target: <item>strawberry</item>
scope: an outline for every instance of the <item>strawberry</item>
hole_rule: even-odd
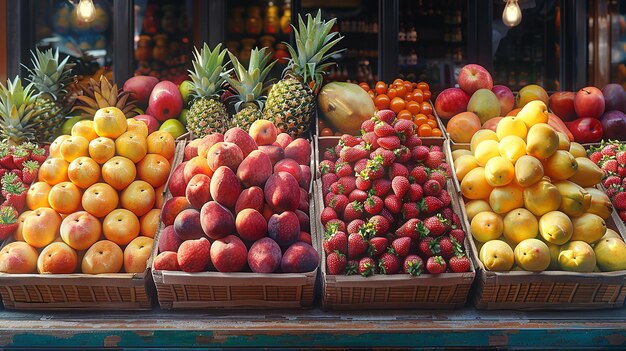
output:
[[[334,162],[329,160],[324,160],[319,163],[318,170],[322,175],[324,175],[332,171],[333,172],[334,172],[335,166]]]
[[[417,203],[413,202],[407,202],[402,205],[402,209],[401,212],[403,216],[403,218],[409,220],[407,219],[417,218],[420,214],[420,209]]]
[[[398,237],[408,237],[416,241],[427,236],[429,233],[428,229],[425,226],[422,221],[416,218],[412,218],[405,222],[401,227],[396,230],[395,235]]]
[[[361,219],[356,219],[348,223],[347,230],[347,232],[348,234],[357,233],[361,227],[365,225],[365,221],[364,221]]]
[[[400,147],[394,150],[394,154],[396,155],[396,162],[403,164],[406,164],[410,162],[412,157],[411,154],[410,150],[405,146],[401,145]]]
[[[622,178],[626,177],[626,167],[619,165],[617,171],[617,175]]]
[[[626,210],[626,192],[620,192],[612,198],[612,201],[615,208],[616,209],[620,211],[622,210]]]
[[[4,206],[0,207],[0,240],[4,240],[9,236],[13,234],[18,227],[19,223],[17,221],[18,216],[18,212],[13,206],[7,205],[9,206]]]
[[[358,145],[359,145],[360,141],[356,136],[353,136],[349,134],[343,134],[340,138],[339,140],[339,144],[343,147],[352,147]]]
[[[601,169],[605,171],[605,173],[615,173],[617,172],[618,164],[617,160],[613,159],[608,159],[601,162]]]
[[[21,181],[21,180],[23,177],[22,170],[18,169],[13,169],[6,173],[10,173],[15,174],[16,177]]]
[[[331,186],[330,189],[332,194],[339,195],[346,194],[346,193],[343,186],[338,182],[334,182]]]
[[[460,273],[467,272],[469,271],[471,267],[470,262],[467,256],[463,255],[461,256],[455,256],[451,258],[448,262],[451,271],[455,273]]]
[[[345,255],[337,251],[329,253],[326,259],[327,267],[327,273],[331,275],[338,275],[344,273],[347,265],[347,260]]]
[[[381,156],[382,160],[382,165],[383,167],[387,167],[391,166],[394,162],[396,158],[396,157],[393,151],[381,148],[379,148],[370,154],[370,158],[373,159],[377,156]]]
[[[618,215],[623,222],[626,222],[626,211],[620,211],[619,210]]]
[[[373,160],[368,160],[365,169],[358,174],[363,178],[372,180],[379,179],[383,177],[385,173],[385,169],[382,165],[382,159],[380,156],[376,156]]]
[[[375,195],[382,198],[386,196],[392,189],[392,182],[387,179],[378,179],[373,181],[371,190],[372,190],[373,195]]]
[[[382,210],[384,205],[383,200],[379,197],[375,195],[371,195],[364,203],[364,210],[368,213],[372,215],[379,214],[381,210]]]
[[[23,163],[22,177],[22,181],[26,184],[31,184],[35,181],[37,180],[38,171],[39,167],[39,162],[30,160]]]
[[[336,176],[340,178],[341,177],[348,176],[352,175],[353,171],[352,167],[348,163],[344,162],[339,162],[341,163],[336,163],[335,168],[335,172]]]
[[[365,133],[362,137],[362,139],[365,143],[365,148],[371,150],[377,150],[379,149],[379,145],[377,140],[378,138],[375,133],[373,131]]]
[[[427,170],[422,166],[418,166],[414,168],[410,171],[410,176],[416,184],[420,184],[421,185],[425,183],[428,180],[429,176]]]
[[[0,178],[3,177],[4,177],[4,175],[8,173],[8,170],[3,168],[0,168]]]
[[[328,194],[331,195],[331,199],[328,204],[329,207],[333,208],[336,212],[337,213],[342,213],[346,207],[348,203],[348,197],[342,194],[336,195],[338,194]]]
[[[344,190],[344,194],[348,194],[352,192],[352,191],[356,189],[356,178],[353,176],[346,176],[339,178],[338,183],[342,186]]]
[[[326,225],[330,220],[339,218],[338,217],[336,212],[333,208],[329,207],[325,207],[322,211],[320,216],[322,225]]]
[[[420,203],[420,208],[423,212],[428,213],[433,213],[439,210],[444,207],[443,202],[439,199],[435,197],[429,196],[427,196],[420,200],[419,205]]]
[[[620,165],[626,165],[626,151],[620,151],[616,153],[616,159]]]
[[[395,214],[400,213],[400,212],[402,208],[402,200],[399,198],[394,194],[390,194],[385,197],[384,202],[385,206],[391,213]]]
[[[446,270],[447,266],[445,260],[440,256],[432,256],[434,257],[429,257],[427,261],[426,266],[427,271],[431,274],[437,274],[444,273]]]
[[[605,146],[604,146],[602,150],[600,151],[602,155],[607,156],[616,156],[616,151],[618,147],[618,146],[614,144],[610,144]]]
[[[423,261],[419,256],[415,255],[408,255],[405,259],[403,265],[403,273],[407,273],[412,275],[413,276],[417,276],[421,275],[424,265]]]
[[[415,133],[415,125],[412,121],[403,119],[397,119],[393,124],[393,126],[395,130],[397,135],[398,135],[405,140],[409,137],[414,135]]]
[[[348,259],[355,259],[360,257],[364,255],[368,248],[368,243],[363,237],[363,236],[357,233],[353,233],[348,236],[348,247],[347,251],[348,255]]]
[[[462,224],[459,216],[455,213],[453,213],[452,216],[452,224],[451,229],[452,227],[461,228],[462,226]]]
[[[431,150],[428,154],[427,158],[423,161],[424,165],[432,169],[438,168],[441,163],[445,161],[445,155],[443,152],[439,151],[433,151]]]
[[[366,132],[373,132],[374,130],[375,122],[373,119],[369,119],[364,121],[363,121],[361,125],[361,129]]]
[[[603,180],[603,183],[602,183],[605,188],[609,188],[612,184],[621,185],[622,181],[619,176],[611,175],[609,176]]]
[[[384,235],[388,233],[390,229],[391,223],[388,219],[381,215],[373,215],[368,221],[368,223],[372,225],[375,234],[373,235],[377,236],[381,236]]]
[[[623,189],[621,186],[617,185],[612,185],[607,188],[606,189],[606,193],[609,198],[612,198],[619,193],[623,191]]]
[[[328,148],[324,151],[323,158],[325,160],[335,161],[337,159],[337,155],[334,149],[332,148]]]
[[[328,221],[324,228],[326,232],[330,232],[339,231],[345,232],[346,230],[346,226],[344,221],[337,219],[333,219],[329,221]]]
[[[441,171],[437,170],[435,170],[429,174],[429,179],[437,181],[442,189],[445,188],[446,182],[446,177]],[[444,163],[439,166],[447,165],[447,164]]]
[[[16,184],[22,183],[20,177],[14,172],[8,172],[1,178],[0,183],[2,186],[2,188],[6,187],[7,185]],[[5,196],[4,194],[3,192],[3,196]]]
[[[446,233],[448,229],[446,225],[448,221],[444,219],[440,216],[432,216],[423,220],[424,224],[428,229],[430,233],[429,235],[434,237],[438,237]]]
[[[360,190],[365,191],[370,189],[372,183],[370,179],[366,180],[360,176],[357,176],[355,180],[355,184],[356,188]]]
[[[388,252],[384,252],[379,259],[378,266],[381,274],[393,274],[397,273],[400,269],[401,263],[399,258],[395,254]]]
[[[450,221],[452,221],[453,216],[453,212],[451,208],[450,207],[446,207],[441,209],[440,213],[442,217]]]
[[[442,150],[441,146],[437,145],[431,145],[430,147],[430,151],[432,152],[437,151],[437,152],[441,152]]]
[[[363,203],[357,201],[353,201],[348,204],[344,210],[343,214],[344,220],[349,222],[358,219],[362,218],[364,211],[363,207]]]
[[[397,176],[393,178],[392,179],[392,189],[394,194],[400,199],[402,199],[408,191],[410,186],[409,180],[404,176]]]
[[[28,151],[20,147],[16,147],[12,155],[13,160],[13,164],[14,164],[16,168],[21,170],[23,167],[23,163],[29,159],[29,155]]]
[[[408,197],[410,201],[415,202],[423,198],[423,189],[421,185],[416,183],[414,184],[410,184],[408,193]]]
[[[381,110],[376,113],[376,117],[375,118],[379,121],[386,122],[384,123],[392,124],[395,119],[396,116],[394,112],[390,110]]]
[[[441,190],[438,197],[442,202],[444,206],[449,206],[451,203],[451,197],[447,191],[445,190]]]
[[[355,189],[348,195],[348,199],[350,202],[355,201],[363,202],[367,199],[368,195],[365,191],[357,189]]]
[[[413,161],[418,162],[422,162],[428,159],[429,153],[429,151],[427,147],[423,146],[416,146],[418,147],[414,147],[411,151],[411,156]]]
[[[357,145],[352,147],[344,147],[340,153],[340,157],[344,159],[345,162],[351,163],[356,161],[360,159],[367,158],[371,152],[361,145]]]
[[[383,137],[391,136],[395,136],[395,130],[389,123],[382,121],[380,121],[375,124],[374,128],[374,132],[377,137],[378,137],[379,145],[383,146],[380,142],[380,138]]]
[[[3,197],[6,199],[2,206],[10,205],[13,206],[16,210],[21,211],[24,207],[26,200],[27,192],[29,187],[24,187],[20,182],[20,186],[16,186],[14,190],[9,191],[7,195]],[[23,191],[19,192],[20,188]],[[16,191],[15,192],[10,191]]]
[[[425,258],[426,257],[431,257],[440,253],[440,249],[438,241],[431,237],[426,237],[421,240],[420,241],[418,245],[419,250]]]
[[[328,232],[325,234],[326,236],[323,242],[323,246],[324,250],[327,255],[331,253],[336,251],[343,254],[346,254],[348,249],[348,238],[344,231],[335,231],[333,234],[331,229],[331,232]]]
[[[41,165],[47,158],[47,153],[45,149],[44,148],[36,147],[31,152],[30,159],[37,162]]]
[[[368,255],[374,258],[377,258],[385,252],[386,252],[389,246],[389,240],[385,237],[372,237],[369,242],[370,246],[369,248]]]
[[[442,256],[447,259],[451,258],[455,253],[455,246],[449,236],[443,236],[439,238],[440,252],[441,256]],[[455,245],[459,245],[457,241]]]
[[[449,164],[448,164],[444,162],[444,163],[441,164],[437,170],[439,172],[443,174],[441,175],[444,175],[443,181],[444,179],[444,185],[445,183],[445,177],[451,177],[452,175],[452,171]]]
[[[589,155],[589,159],[596,164],[598,164],[600,160],[601,160],[603,156],[601,152],[597,151]]]
[[[626,186],[626,178],[622,179],[622,181],[621,186],[624,187]],[[1,172],[3,170],[1,169],[0,169]]]
[[[345,275],[353,275],[357,274],[358,266],[358,260],[349,260],[347,263],[345,271]]]
[[[356,174],[357,172],[357,175],[364,171],[366,169],[368,160],[366,159],[360,159],[362,160],[358,160],[354,165],[354,167],[353,169]]]
[[[379,137],[377,141],[378,141],[379,146],[385,149],[390,150],[394,150],[400,147],[401,143],[401,142],[398,136],[392,135],[390,136],[385,136]]]
[[[393,215],[387,209],[383,207],[383,208],[380,213],[381,217],[382,216],[386,219],[391,223],[393,223],[395,219]]]
[[[455,240],[459,243],[464,243],[465,237],[465,233],[462,229],[456,228],[457,229],[452,229],[449,233],[450,238]]]
[[[322,175],[321,179],[322,183],[322,187],[323,195],[326,196],[330,191],[331,184],[337,181],[338,179],[337,175],[333,173],[325,173],[327,174]]]
[[[370,257],[364,257],[359,261],[358,266],[358,273],[362,276],[367,277],[373,275],[375,272],[375,261]]]
[[[0,165],[6,169],[15,169],[16,167],[13,162],[13,158],[10,152],[10,151],[7,147],[3,147],[0,151]]]
[[[404,143],[404,144],[407,148],[412,149],[418,146],[420,146],[422,145],[422,141],[421,140],[418,136],[414,134],[406,139]]]
[[[411,238],[409,237],[402,237],[395,239],[391,244],[391,246],[395,253],[400,257],[404,257],[408,256],[411,246]]]
[[[407,178],[409,177],[409,173],[408,169],[405,165],[395,162],[397,163],[393,163],[389,169],[388,175],[388,179],[393,179],[396,177],[402,177]]]
[[[428,196],[438,196],[441,191],[442,188],[438,181],[431,179],[427,181],[426,181],[423,186],[424,194]]]

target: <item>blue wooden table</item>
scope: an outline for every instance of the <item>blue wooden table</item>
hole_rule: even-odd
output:
[[[389,347],[441,349],[463,347],[523,349],[529,348],[542,349],[626,349],[626,309],[597,311],[540,312],[478,311],[470,308],[454,311],[327,312],[317,309],[302,311],[256,311],[238,312],[162,311],[156,308],[151,312],[48,312],[30,313],[0,310],[0,348],[57,349],[68,350],[73,349],[106,348],[125,349],[144,348],[157,350],[168,349],[190,349],[259,347],[266,348],[354,347]]]

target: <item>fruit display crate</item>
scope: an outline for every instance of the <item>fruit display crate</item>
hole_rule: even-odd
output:
[[[321,181],[315,181],[314,194],[316,210],[316,217],[314,223],[317,248],[322,254],[322,259],[320,264],[322,288],[322,307],[327,310],[362,310],[385,309],[456,309],[461,308],[466,304],[470,290],[476,274],[474,265],[470,259],[471,268],[469,272],[461,273],[425,274],[415,277],[408,274],[376,275],[370,277],[338,275],[329,275],[326,271],[326,255],[323,254],[322,241],[324,230],[320,218],[320,214],[324,206]],[[328,137],[318,140],[318,148],[317,157],[319,162],[320,153],[327,147],[332,147],[337,144],[339,137]],[[444,147],[448,141],[441,138],[422,138],[424,146],[437,145]],[[455,191],[449,191],[452,197],[453,211],[461,217],[461,211]],[[465,251],[469,254],[469,242],[467,236],[464,243]],[[452,189],[452,182],[448,179],[447,188]],[[467,228],[462,228],[467,232]]]
[[[624,307],[626,296],[626,271],[584,273],[561,271],[530,272],[526,271],[493,272],[487,270],[478,257],[478,251],[473,239],[470,239],[472,261],[477,268],[477,276],[474,284],[473,297],[475,308],[482,310],[567,310],[605,309]],[[616,224],[619,218],[614,210],[612,214],[606,221],[607,228],[615,230],[625,239],[625,233],[623,227]],[[463,210],[463,217],[466,227],[470,228],[467,212]],[[463,199],[459,197],[463,209],[465,208]],[[468,237],[472,238],[471,231],[467,231]]]

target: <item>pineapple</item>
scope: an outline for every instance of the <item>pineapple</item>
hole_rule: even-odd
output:
[[[330,32],[336,20],[325,21],[321,20],[321,10],[314,18],[308,13],[306,25],[300,16],[298,29],[294,28],[294,35],[296,43],[296,50],[290,45],[286,43],[291,57],[280,81],[273,85],[269,93],[263,113],[265,118],[273,122],[281,132],[285,132],[294,137],[300,136],[308,132],[311,117],[315,109],[315,94],[323,82],[324,70],[336,63],[329,61],[332,56],[342,51],[329,52],[342,38],[337,32]]]
[[[219,44],[211,51],[206,43],[203,48],[199,51],[195,48],[193,64],[193,71],[189,71],[193,86],[191,94],[194,99],[188,112],[187,117],[187,128],[195,138],[201,138],[209,134],[218,132],[223,133],[228,129],[228,116],[225,105],[220,100],[220,96],[223,90],[222,86],[226,77],[230,72],[225,70],[224,60],[227,50],[221,50],[221,44]]]
[[[266,52],[267,48],[260,49],[256,48],[251,51],[248,71],[243,67],[235,56],[228,51],[237,79],[234,79],[228,76],[224,78],[237,93],[231,98],[237,101],[234,105],[236,113],[230,123],[230,127],[239,127],[247,131],[254,121],[263,118],[262,110],[266,96],[261,95],[269,88],[263,82],[277,61],[273,61],[268,64],[270,57],[269,53]]]
[[[119,91],[117,85],[112,84],[103,74],[98,82],[91,78],[87,85],[82,87],[82,95],[76,96],[76,103],[71,111],[81,111],[81,117],[92,118],[98,109],[106,107],[117,107],[123,112],[126,118],[134,117],[138,114],[136,110],[135,101],[131,100],[130,93]]]
[[[4,141],[16,145],[29,140],[35,140],[42,137],[41,130],[41,121],[43,117],[48,111],[41,109],[37,107],[35,92],[32,83],[23,88],[21,79],[18,75],[13,82],[7,80],[7,87],[0,83],[0,138]]]

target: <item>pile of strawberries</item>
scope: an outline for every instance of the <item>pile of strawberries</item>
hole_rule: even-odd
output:
[[[611,200],[622,221],[626,222],[626,145],[619,141],[603,141],[599,147],[592,146],[588,150],[589,159],[595,163],[601,168],[605,175],[601,184],[606,188],[606,193]]]
[[[363,122],[361,136],[342,135],[336,148],[327,149],[319,166],[325,207],[321,214],[321,221],[325,229],[324,247],[328,274],[357,274],[361,275],[407,273],[417,276],[424,271],[433,274],[470,271],[470,262],[464,251],[465,232],[461,228],[461,222],[457,214],[452,211],[450,194],[446,189],[446,180],[450,173],[450,167],[445,161],[445,155],[439,146],[426,147],[415,133],[415,124],[408,120],[397,119],[393,111],[381,110],[370,120]]]
[[[48,155],[48,151],[44,148],[40,147],[35,144],[27,142],[17,146],[9,145],[5,143],[0,144],[0,185],[2,200],[2,205],[0,207],[0,240],[3,240],[14,232],[18,226],[17,218],[26,205],[26,195],[30,184],[37,180],[38,172],[40,166],[46,159]]]

